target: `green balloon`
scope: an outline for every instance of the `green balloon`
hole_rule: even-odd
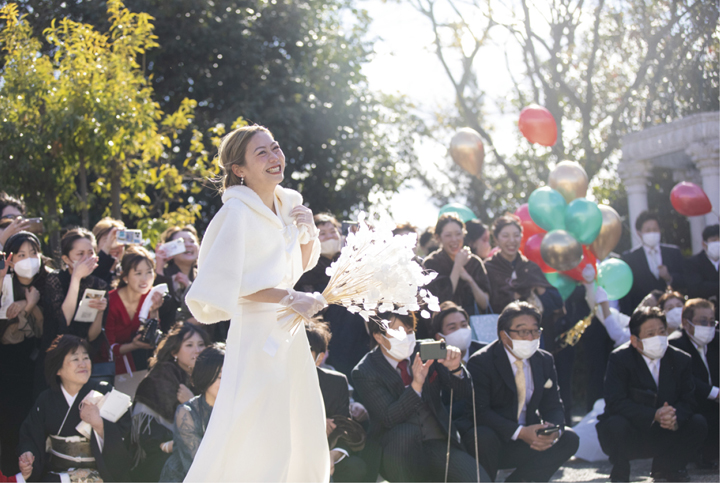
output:
[[[459,203],[450,203],[443,206],[439,212],[439,216],[440,216],[446,213],[453,213],[457,214],[462,221],[465,222],[472,220],[477,219],[477,217],[470,208],[466,206]]]
[[[569,277],[558,272],[554,272],[550,273],[545,273],[546,278],[550,284],[557,288],[563,300],[567,300],[567,299],[572,293],[575,289],[577,284],[576,281]]]
[[[528,200],[528,208],[530,216],[535,223],[541,228],[547,231],[559,229],[565,229],[565,211],[567,204],[563,196],[557,191],[548,187],[543,187],[535,190],[530,196]]]
[[[596,203],[590,201],[584,198],[578,198],[570,202],[565,211],[564,219],[566,230],[574,236],[574,238],[584,245],[590,245],[599,234],[602,227],[602,213]]]
[[[618,300],[625,296],[631,289],[633,282],[633,273],[627,263],[619,259],[608,259],[597,265],[597,283],[606,291],[609,300]]]

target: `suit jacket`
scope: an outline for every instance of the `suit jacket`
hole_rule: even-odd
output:
[[[687,288],[687,295],[691,298],[702,298],[711,300],[715,303],[716,317],[717,318],[719,304],[718,299],[720,292],[719,272],[707,256],[704,250],[696,254],[686,260],[686,265],[685,280]]]
[[[478,424],[493,429],[503,441],[509,442],[518,427],[518,411],[517,390],[511,365],[501,340],[498,339],[485,347],[471,357],[468,363],[468,368],[474,383]],[[544,350],[538,350],[529,360],[534,386],[533,393],[526,409],[526,425],[537,424],[541,422],[537,415],[538,411],[544,421],[560,426],[564,425],[564,408],[558,391],[557,376],[552,355]]]
[[[691,369],[691,359],[688,354],[672,346],[668,346],[666,353],[661,360],[659,372],[659,388],[655,382],[649,369],[641,354],[628,341],[610,354],[605,378],[604,395],[606,405],[604,413],[598,417],[600,424],[611,415],[623,416],[639,429],[648,430],[653,423],[656,410],[666,402],[676,409],[677,424],[682,425],[695,411],[694,380]]]
[[[349,390],[346,376],[340,372],[318,367],[317,370],[320,387],[324,402],[326,418],[331,418],[338,415],[350,418],[349,401]]]
[[[669,340],[671,345],[689,354],[691,358],[691,369],[695,382],[695,395],[700,408],[709,401],[708,398],[713,386],[717,387],[720,386],[718,379],[720,362],[719,356],[720,348],[720,337],[716,329],[715,337],[707,346],[706,358],[710,369],[709,373],[699,353],[686,333],[683,329],[679,338]],[[717,403],[713,406],[717,411]],[[709,375],[712,385],[709,382]]]
[[[655,278],[650,269],[642,245],[623,254],[622,258],[631,268],[633,275],[633,283],[629,293],[621,299],[620,304],[621,312],[630,315],[648,293],[656,289],[664,291],[667,289],[667,283],[661,278]],[[676,290],[684,290],[686,285],[684,274],[684,260],[680,251],[676,246],[661,244],[660,249],[662,262],[667,268],[672,278],[672,287]]]

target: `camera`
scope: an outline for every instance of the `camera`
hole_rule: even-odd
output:
[[[160,342],[164,335],[160,329],[158,320],[154,318],[152,318],[141,321],[138,333],[140,337],[139,341],[148,344],[155,346]]]

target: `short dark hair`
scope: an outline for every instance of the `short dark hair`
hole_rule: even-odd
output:
[[[539,328],[541,324],[542,317],[538,309],[534,306],[526,302],[520,301],[514,301],[506,306],[499,316],[497,323],[497,332],[499,337],[501,332],[509,330],[514,319],[523,315],[529,315],[535,318],[535,319]]]
[[[465,225],[467,233],[465,237],[465,244],[469,245],[473,243],[477,240],[484,236],[487,231],[488,227],[478,220],[469,220]]]
[[[418,244],[421,246],[424,246],[433,239],[433,227],[428,227],[421,233],[418,240]]]
[[[180,349],[184,341],[195,334],[199,334],[203,340],[206,346],[210,345],[211,341],[206,331],[198,326],[188,322],[180,321],[173,326],[165,337],[161,340],[156,349],[154,355],[149,361],[149,367],[151,368],[159,362],[168,362],[173,361],[175,355]]]
[[[666,318],[662,310],[658,307],[653,307],[641,306],[634,311],[630,319],[629,324],[630,333],[638,338],[642,324],[651,319],[658,319],[662,321],[663,325],[667,328],[667,323]]]
[[[6,207],[11,206],[17,208],[20,213],[25,214],[26,208],[25,203],[20,199],[10,195],[3,191],[0,191],[0,216]]]
[[[45,361],[45,379],[51,389],[58,389],[61,381],[57,373],[63,366],[65,358],[68,354],[75,353],[78,349],[82,347],[90,354],[91,350],[90,345],[87,340],[70,334],[63,334],[56,337],[46,352]]]
[[[451,301],[445,301],[440,306],[440,312],[437,312],[433,317],[430,324],[431,334],[430,334],[433,338],[437,333],[442,333],[444,319],[449,315],[455,313],[460,313],[464,315],[466,320],[469,322],[469,317],[464,308],[460,307]]]
[[[317,354],[326,352],[331,337],[331,333],[327,324],[320,320],[316,319],[305,323],[305,329],[311,351]]]
[[[406,327],[411,328],[413,332],[416,330],[417,321],[414,313],[410,312],[406,315],[389,312],[382,312],[377,315],[378,319],[389,320],[392,318],[396,318]],[[380,321],[375,321],[371,320],[369,324],[369,330],[371,338],[371,345],[373,346],[377,344],[373,336],[375,334],[380,334],[384,336],[386,334],[386,330]]]
[[[75,227],[66,231],[61,238],[61,254],[68,257],[70,252],[71,252],[76,241],[84,238],[90,241],[94,248],[96,244],[95,236],[88,230],[82,227]]]
[[[452,212],[448,212],[441,215],[438,219],[435,226],[434,231],[435,236],[440,237],[441,234],[445,226],[450,223],[453,222],[458,224],[464,232],[465,230],[465,224],[456,213]]]
[[[676,291],[668,291],[663,293],[661,297],[658,300],[658,307],[664,311],[664,304],[669,300],[675,298],[679,299],[684,305],[685,299],[683,295]]]
[[[684,305],[682,314],[682,318],[691,321],[694,316],[695,309],[703,309],[701,308],[709,309],[714,311],[715,309],[714,303],[706,299],[698,298],[694,298],[687,301]]]
[[[207,347],[198,355],[193,369],[192,376],[193,386],[197,394],[203,394],[217,379],[223,366],[225,354],[225,344],[220,343],[216,343]]]
[[[496,219],[493,223],[492,230],[493,235],[496,240],[500,233],[506,226],[513,225],[517,227],[520,230],[521,234],[523,230],[522,225],[520,218],[513,214],[505,214]]]
[[[7,254],[16,254],[21,249],[22,245],[26,242],[30,243],[37,253],[39,255],[41,264],[39,272],[33,279],[32,285],[43,286],[47,271],[46,267],[49,261],[43,256],[40,242],[38,238],[35,234],[25,231],[20,231],[7,239],[3,248],[4,252]]]
[[[646,210],[640,213],[637,218],[635,222],[635,227],[637,231],[641,231],[643,224],[649,220],[653,220],[660,224],[659,218],[657,214]]]
[[[702,233],[702,237],[703,241],[708,242],[709,238],[716,237],[720,237],[720,224],[710,225],[705,227]]]

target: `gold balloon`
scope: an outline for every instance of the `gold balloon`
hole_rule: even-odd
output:
[[[612,207],[604,205],[597,205],[602,214],[602,224],[600,232],[590,246],[592,253],[597,257],[598,261],[604,260],[616,246],[620,239],[622,232],[622,223],[619,215]]]
[[[577,198],[584,198],[587,192],[589,180],[586,172],[582,166],[576,162],[567,160],[559,162],[549,175],[549,186],[562,194],[565,199],[568,203]]]
[[[543,260],[551,267],[558,271],[565,271],[570,270],[579,265],[582,259],[583,255],[582,245],[569,233],[564,230],[553,230],[545,235],[541,243],[540,250]]]
[[[470,128],[461,128],[452,138],[450,144],[450,154],[454,162],[471,175],[481,178],[484,159],[484,146],[481,138],[478,132]]]

